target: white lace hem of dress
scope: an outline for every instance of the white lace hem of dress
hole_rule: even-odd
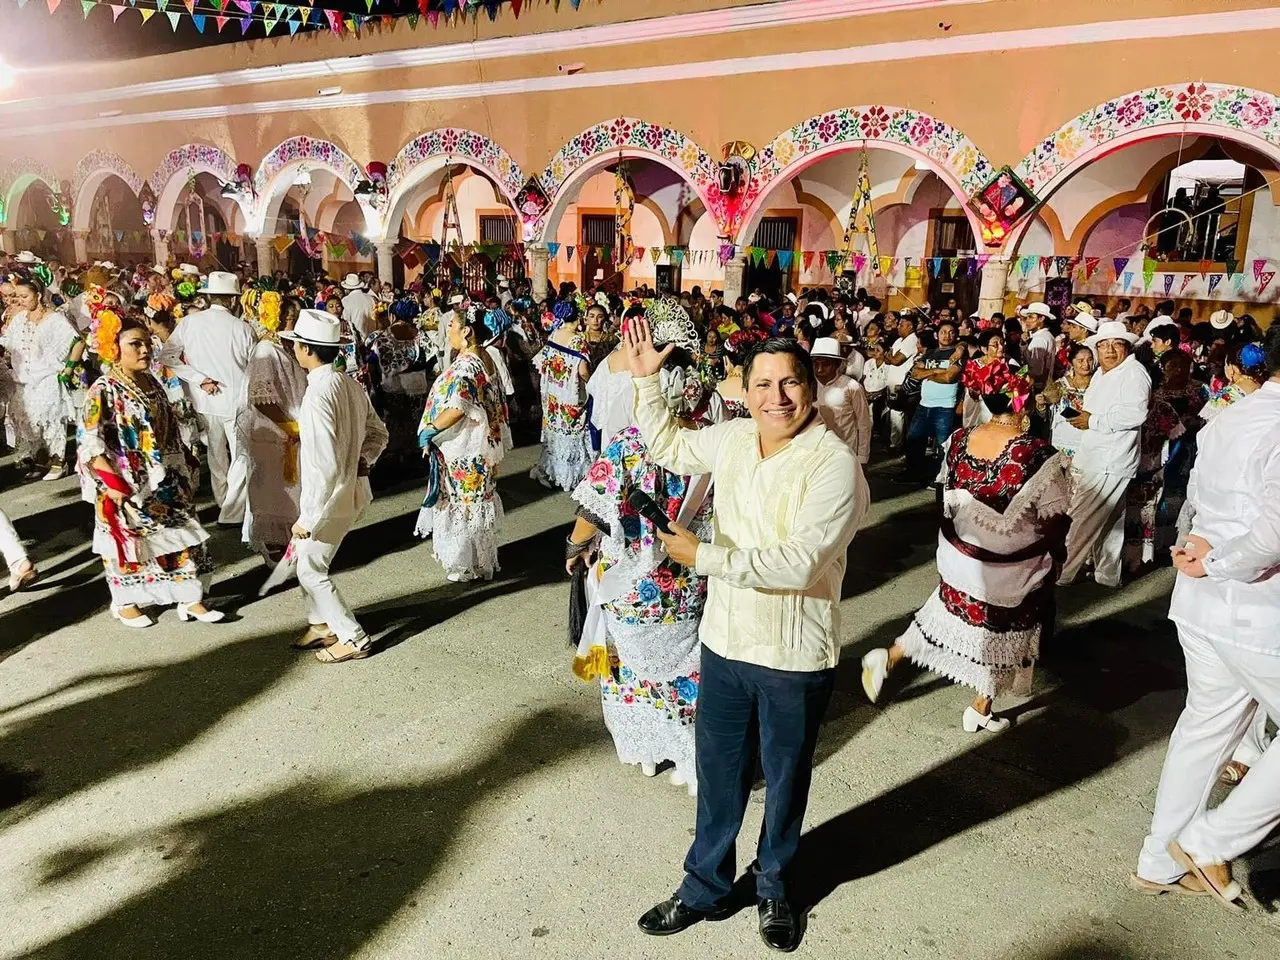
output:
[[[1039,624],[1028,630],[1000,633],[967,624],[949,612],[942,601],[939,590],[935,590],[896,642],[910,659],[920,666],[973,689],[981,695],[992,698],[1011,692],[1022,696],[1030,692],[1034,666],[1039,654],[1040,630]]]
[[[211,582],[211,578],[207,576],[176,581],[164,573],[148,569],[146,574],[155,576],[147,582],[124,585],[108,580],[112,604],[116,607],[134,606],[138,607],[188,605],[201,602]]]
[[[492,500],[472,504],[452,503],[420,511],[418,527],[415,531],[419,536],[432,536],[434,555],[449,574],[475,579],[491,579],[494,573],[499,570],[497,528],[503,517],[503,508],[500,498],[495,495]],[[424,514],[430,513],[429,527],[424,534]]]
[[[602,703],[604,721],[613,739],[619,760],[622,764],[652,764],[656,766],[666,761],[674,762],[677,776],[686,783],[696,783],[695,725],[663,717],[653,705],[638,698],[635,703],[627,704],[612,698],[603,698]]]
[[[592,459],[589,448],[589,439],[585,430],[570,435],[549,431],[544,431],[543,449],[538,465],[530,472],[535,480],[543,478],[567,492],[571,492],[585,476]]]
[[[136,541],[138,562],[145,563],[157,557],[179,552],[205,543],[210,535],[192,518],[180,525],[158,528]],[[106,528],[96,524],[92,544],[94,553],[101,557],[112,559],[118,557],[118,546]]]

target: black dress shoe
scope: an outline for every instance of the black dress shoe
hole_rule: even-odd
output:
[[[655,936],[664,936],[678,933],[703,920],[717,921],[725,919],[733,913],[733,908],[725,906],[706,911],[693,909],[681,902],[678,897],[674,896],[648,910],[638,921],[638,926],[644,933]]]
[[[765,944],[772,949],[782,952],[792,952],[800,945],[800,930],[798,921],[789,903],[785,901],[765,899],[758,904],[760,935]]]

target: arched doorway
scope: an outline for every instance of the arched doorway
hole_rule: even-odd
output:
[[[235,203],[221,196],[222,183],[217,176],[207,172],[199,172],[191,176],[173,201],[169,220],[165,225],[157,221],[157,226],[167,230],[170,255],[178,261],[191,263],[201,268],[202,272],[233,269],[243,258],[240,245],[227,236],[233,225],[228,223],[228,216],[234,216]]]
[[[102,178],[92,196],[88,197],[88,210],[84,212],[86,250],[89,260],[110,260],[122,265],[151,260],[155,253],[149,231],[144,221],[141,203],[129,184],[118,175],[109,174]],[[76,221],[80,221],[81,211],[77,211]]]

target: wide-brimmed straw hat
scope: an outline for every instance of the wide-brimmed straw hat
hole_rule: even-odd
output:
[[[843,358],[839,342],[833,338],[827,337],[822,337],[815,340],[810,351],[811,357],[816,358],[823,358],[839,360]]]
[[[240,292],[239,278],[233,273],[218,271],[210,272],[208,277],[198,292],[210,295],[217,295],[238,296]]]
[[[351,291],[362,288],[364,284],[360,279],[358,275],[354,273],[349,273],[344,278],[341,284],[342,288],[346,290]]]
[[[311,309],[302,309],[293,329],[279,333],[280,338],[316,346],[337,346],[348,341],[352,338],[343,335],[340,319],[327,312]]]
[[[1122,340],[1132,346],[1138,339],[1122,322],[1114,320],[1105,320],[1098,324],[1097,332],[1086,340],[1085,344],[1091,347],[1096,347],[1100,343],[1110,340]]]

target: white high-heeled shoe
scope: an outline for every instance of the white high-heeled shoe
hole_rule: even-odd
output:
[[[651,778],[657,776],[657,771],[656,764],[652,763],[642,763],[641,768],[642,774],[646,777]]]
[[[126,618],[121,614],[120,608],[113,605],[111,609],[112,616],[125,626],[132,629],[141,629],[149,627],[153,625],[155,621],[143,612],[138,617]]]
[[[1009,727],[1010,723],[1008,718],[997,717],[993,713],[985,715],[981,714],[970,705],[965,711],[962,722],[963,728],[966,732],[973,733],[985,728],[988,732],[1001,732]]]
[[[871,703],[876,703],[888,674],[888,649],[882,648],[877,648],[868,652],[862,659],[862,686]]]
[[[225,613],[217,610],[207,610],[201,614],[196,614],[190,610],[190,604],[177,604],[177,614],[180,621],[184,622],[193,619],[203,623],[216,623],[222,621],[225,617]]]

